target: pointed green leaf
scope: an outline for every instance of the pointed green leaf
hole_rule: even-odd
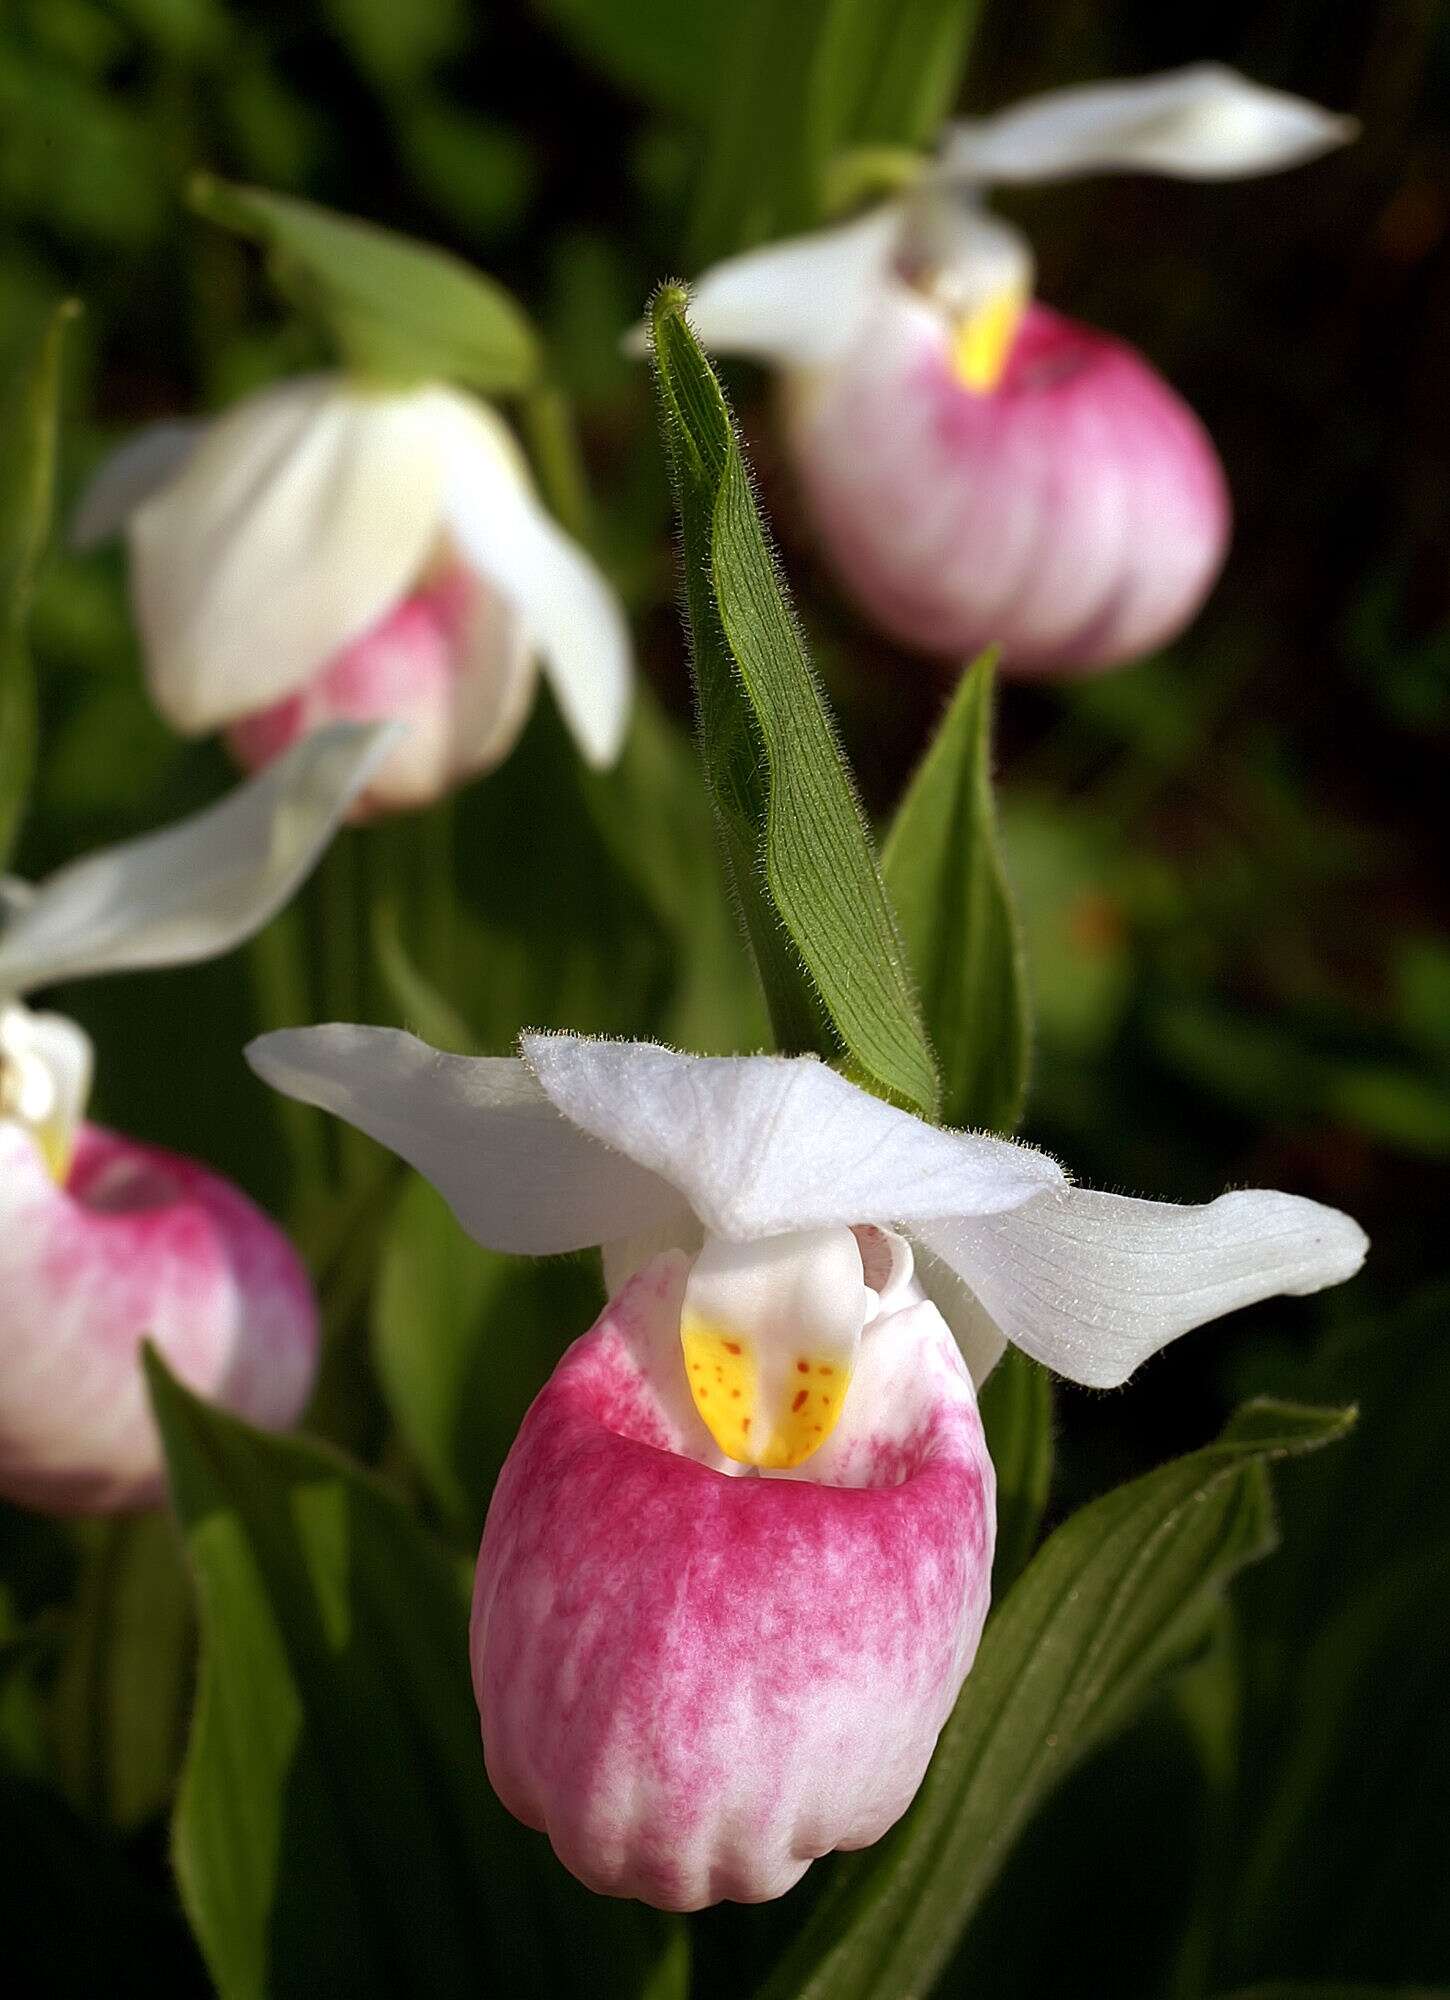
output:
[[[997,1482],[993,1596],[1000,1601],[1027,1563],[1035,1547],[1050,1492],[1053,1450],[1053,1402],[1051,1377],[1046,1369],[1015,1347],[1009,1347],[981,1390],[980,1411]]]
[[[833,1060],[843,1056],[861,1082],[929,1116],[936,1110],[937,1084],[931,1051],[918,1014],[898,931],[850,779],[763,530],[734,428],[718,383],[687,324],[683,291],[665,287],[652,305],[653,349],[663,425],[682,528],[684,574],[706,777],[717,809],[729,880],[758,963],[778,1045],[786,1052],[814,1050]]]
[[[592,1898],[558,1868],[541,1841],[511,1821],[488,1789],[469,1679],[466,1580],[393,1497],[326,1447],[260,1434],[189,1395],[149,1350],[146,1371],[167,1457],[173,1499],[197,1585],[202,1634],[199,1694],[174,1827],[175,1862],[185,1905],[223,2000],[283,2000],[326,1993],[470,2000],[490,1991],[637,1994],[669,1935],[649,1911]]]
[[[1011,1132],[1024,1110],[1029,1053],[1029,1029],[1024,952],[1001,855],[991,783],[991,721],[994,668],[989,656],[965,674],[896,815],[882,858],[883,872],[900,920],[929,1032],[937,1049],[942,1076],[944,1124]]]
[[[5,444],[0,452],[0,870],[11,853],[32,778],[36,754],[36,702],[33,671],[24,635],[36,577],[49,533],[54,487],[61,351],[65,326],[79,308],[71,301],[54,310],[31,367],[10,392],[0,429]]]
[[[521,392],[537,378],[540,358],[536,336],[523,310],[504,289],[451,254],[303,200],[200,175],[192,183],[191,204],[206,218],[264,247],[276,285],[294,305],[325,327],[350,367],[383,380],[410,383],[430,379],[452,381],[491,395]]]
[[[919,1796],[907,1816],[877,1847],[845,1864],[765,1990],[761,2000],[884,2000],[927,1993],[1035,1806],[1083,1753],[1126,1722],[1167,1673],[1190,1653],[1233,1574],[1274,1546],[1273,1514],[1266,1469],[1271,1460],[1331,1442],[1348,1431],[1355,1413],[1262,1402],[1249,1405],[1216,1443],[1118,1489],[1079,1511],[1048,1540],[994,1616]]]

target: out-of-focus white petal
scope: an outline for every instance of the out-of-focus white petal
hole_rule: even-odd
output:
[[[334,1024],[266,1034],[245,1052],[256,1073],[273,1088],[342,1117],[397,1153],[439,1188],[467,1232],[489,1248],[517,1254],[546,1255],[589,1247],[657,1227],[683,1211],[679,1198],[652,1173],[615,1155],[561,1116],[517,1058],[470,1058],[441,1053],[400,1030]]]
[[[779,366],[820,366],[848,351],[865,327],[883,289],[890,284],[905,211],[903,203],[892,200],[848,223],[783,241],[727,259],[705,271],[690,288],[688,317],[703,346],[717,353],[742,353]]]
[[[1360,1267],[1367,1245],[1363,1230],[1347,1215],[1300,1197],[1268,1190],[1233,1191],[1206,1205],[1181,1207],[1066,1187],[1048,1191],[1008,1214],[924,1223],[913,1233],[962,1278],[1007,1339],[1061,1375],[1093,1387],[1122,1384],[1140,1363],[1181,1334],[1239,1307],[1281,1294],[1305,1295],[1349,1278]]]
[[[1035,257],[1024,235],[962,190],[933,186],[908,202],[901,239],[901,270],[925,296],[954,319],[972,315],[1000,300],[1027,301],[1035,276]]]
[[[302,741],[274,764],[215,805],[162,831],[101,851],[65,866],[37,887],[33,897],[0,934],[0,994],[22,994],[63,979],[121,970],[184,964],[221,955],[255,932],[285,903],[322,851],[348,808],[395,744],[397,726],[341,724]]]
[[[681,1191],[708,1231],[737,1242],[777,1233],[859,1223],[906,1224],[924,1217],[980,1215],[1014,1207],[1062,1181],[1061,1169],[1044,1155],[1003,1140],[939,1130],[863,1091],[814,1058],[689,1056],[648,1044],[530,1033],[521,1041],[525,1056],[548,1096],[566,1118]]]
[[[1146,170],[1182,178],[1214,180],[1253,176],[1302,163],[1354,138],[1355,120],[1329,112],[1301,98],[1262,87],[1223,65],[1205,63],[1129,81],[1079,86],[1030,98],[993,117],[953,125],[943,148],[938,171],[946,177],[984,184],[1062,179],[1090,173]]]
[[[106,458],[89,481],[71,521],[70,540],[75,548],[87,550],[110,538],[125,525],[134,511],[178,476],[206,427],[198,420],[168,420],[151,424]]]
[[[91,1087],[94,1066],[91,1039],[79,1025],[58,1013],[36,1013],[14,1003],[0,1005],[0,1121],[15,1123],[30,1133],[40,1147],[53,1178],[64,1182]]]
[[[446,528],[466,560],[516,607],[531,647],[537,651],[566,721],[588,763],[606,767],[618,757],[627,725],[632,677],[632,653],[626,620],[617,596],[587,554],[561,530],[536,499],[514,442],[495,414],[457,392],[439,388],[430,392],[431,419],[444,472],[443,512]]]
[[[248,399],[209,425],[180,474],[136,510],[129,522],[133,591],[152,695],[164,715],[183,732],[216,728],[297,689],[338,650],[380,618],[423,571],[437,543],[442,479],[426,391],[399,395],[367,394],[334,377],[318,376],[287,383]]]

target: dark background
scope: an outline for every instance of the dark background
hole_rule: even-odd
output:
[[[1225,1992],[1274,1979],[1450,1983],[1450,1779],[1445,1231],[1450,1140],[1450,962],[1443,863],[1450,705],[1450,17],[1435,3],[1198,5],[986,5],[961,102],[981,111],[1050,85],[1215,57],[1361,118],[1360,143],[1300,171],[1234,186],[1110,178],[1003,198],[1035,242],[1042,297],[1139,345],[1201,413],[1226,462],[1237,514],[1229,569],[1197,625],[1169,654],[1093,684],[1004,689],[998,752],[1009,856],[1028,926],[1040,1033],[1028,1130],[1090,1184],[1186,1200],[1245,1183],[1291,1187],[1356,1213],[1375,1244],[1362,1278],[1321,1300],[1275,1302],[1183,1341],[1120,1396],[1062,1393],[1055,1513],[1213,1432],[1235,1399],[1254,1390],[1362,1403],[1357,1440],[1282,1477],[1284,1549],[1242,1584],[1214,1655],[1122,1741],[1092,1761],[1034,1826],[943,1990],[980,1994]],[[576,0],[472,8],[463,1],[10,0],[0,31],[0,348],[19,347],[47,300],[72,292],[86,304],[68,375],[65,488],[136,421],[224,401],[320,352],[272,299],[249,252],[186,215],[180,189],[197,165],[317,199],[450,246],[502,277],[546,325],[557,370],[578,401],[602,553],[632,604],[651,676],[668,708],[688,712],[664,481],[646,382],[616,344],[658,278],[690,268],[692,208],[729,10]],[[40,798],[21,859],[28,873],[216,790],[217,754],[174,744],[141,696],[118,560],[56,558],[36,613],[46,738]],[[108,1048],[101,1108],[143,1135],[205,1151],[265,1198],[277,1198],[274,1134],[241,1077],[214,1064],[249,1028],[249,995],[223,968],[180,982],[198,1023],[143,1066],[118,1058],[145,1034],[155,989],[144,980],[77,998],[76,1010]],[[836,598],[797,526],[763,381],[744,369],[730,378],[811,641],[872,809],[887,812],[941,707],[945,680],[864,630]],[[158,1831],[78,1833],[11,1713],[12,1795],[2,1829],[42,1911],[104,1901],[119,1852],[157,1889],[156,1985],[176,1953]],[[28,1613],[68,1562],[60,1539],[8,1523],[7,1606]],[[748,1929],[729,1912],[701,1929],[723,1991],[792,1919],[792,1904]]]

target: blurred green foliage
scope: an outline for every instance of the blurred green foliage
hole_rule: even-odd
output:
[[[1362,142],[1306,173],[1232,188],[1122,179],[1017,193],[1003,202],[1033,235],[1044,298],[1138,343],[1198,408],[1222,449],[1237,503],[1236,543],[1224,583],[1173,654],[1094,685],[1003,690],[996,750],[1005,860],[1023,911],[1039,1032],[1025,1130],[1094,1184],[1189,1199],[1249,1181],[1294,1187],[1355,1211],[1375,1240],[1368,1270],[1344,1298],[1272,1303],[1178,1345],[1123,1396],[1059,1395],[1053,1518],[1211,1435],[1243,1392],[1362,1403],[1360,1431],[1333,1461],[1283,1473],[1280,1553],[1245,1579],[1190,1672],[1075,1774],[1033,1823],[936,1990],[965,1995],[1403,1992],[1448,1984],[1444,1588],[1450,1543],[1440,1442],[1450,1421],[1443,1245],[1450,1137],[1450,967],[1443,854],[1450,697],[1450,107],[1450,11],[1435,0],[1247,0],[985,7],[962,98],[974,110],[1053,84],[1214,56],[1361,116]],[[411,967],[476,1046],[502,1049],[524,1019],[730,1049],[764,1035],[712,864],[706,808],[679,727],[688,710],[666,491],[643,372],[617,346],[656,281],[819,200],[820,127],[803,119],[817,64],[855,47],[845,6],[828,45],[800,28],[768,95],[736,87],[751,9],[647,0],[293,0],[9,0],[0,24],[0,366],[9,382],[58,298],[84,300],[68,355],[61,483],[69,496],[108,443],[147,417],[216,405],[326,352],[271,294],[254,253],[184,209],[197,170],[327,204],[438,243],[487,269],[524,301],[578,413],[596,547],[629,601],[655,693],[620,772],[581,773],[545,704],[509,764],[430,827],[368,829],[308,893],[299,922],[360,919],[297,1017],[350,997],[373,1019],[419,1018],[396,967]],[[18,1992],[205,1992],[206,1980],[176,1908],[154,1801],[168,1754],[167,1567],[7,1510],[0,1523],[0,1916]],[[375,1338],[381,1389],[321,1403],[319,1423],[383,1463],[461,1558],[512,1412],[596,1288],[582,1263],[512,1304],[522,1335],[500,1403],[464,1438],[434,1420],[453,1399],[409,1364],[418,1300],[408,1272],[437,1219],[360,1161],[366,1252],[309,1239],[343,1355]],[[219,752],[172,740],[142,697],[120,560],[53,551],[31,621],[43,727],[39,788],[18,860],[26,874],[215,795],[226,779]],[[56,996],[97,1038],[101,1117],[208,1158],[306,1229],[309,1144],[331,1162],[337,1139],[290,1125],[234,1059],[270,992],[260,956],[252,985],[231,965],[107,982]],[[872,811],[886,823],[947,699],[945,682],[853,621],[800,530],[760,382],[743,370],[731,382],[806,630]],[[133,1593],[159,1649],[151,1708],[55,1758],[49,1733],[78,1688],[117,1686],[90,1617],[107,1588]],[[830,1887],[828,1864],[774,1911],[719,1911],[690,1924],[698,1994],[751,1991]],[[486,1301],[514,1281],[457,1240],[439,1371],[483,1367]],[[828,144],[907,138],[921,111],[842,94]],[[370,963],[359,914],[380,885],[397,911],[393,977]],[[426,888],[440,851],[458,861],[466,914],[442,936]],[[781,189],[751,205],[740,168],[781,156]],[[912,10],[965,37],[973,8]]]

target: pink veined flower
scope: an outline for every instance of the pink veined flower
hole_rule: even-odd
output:
[[[507,756],[529,714],[542,670],[586,761],[605,766],[617,757],[627,720],[632,670],[628,635],[618,600],[592,562],[541,507],[512,434],[492,408],[442,385],[386,393],[339,376],[320,375],[283,383],[248,398],[210,423],[163,423],[141,433],[102,467],[78,510],[73,536],[84,547],[125,528],[148,683],[158,710],[185,734],[221,729],[242,764],[255,769],[307,732],[331,721],[397,719],[409,725],[354,815],[423,806]]]
[[[222,954],[259,928],[288,897],[397,742],[396,727],[337,725],[314,736],[213,808],[166,830],[74,862],[34,889],[6,882],[0,931],[0,1495],[51,1512],[123,1510],[155,1503],[163,1488],[162,1461],[140,1369],[140,1344],[149,1337],[188,1386],[259,1424],[282,1428],[300,1415],[315,1378],[318,1321],[310,1281],[285,1235],[240,1192],[198,1164],[85,1122],[93,1062],[89,1037],[65,1016],[30,1011],[19,996],[54,983],[116,970],[193,962]]]
[[[469,1233],[493,1249],[538,1256],[602,1245],[609,1302],[597,1324],[568,1350],[526,1417],[493,1495],[478,1561],[471,1655],[488,1771],[500,1796],[590,1888],[681,1910],[782,1895],[818,1855],[875,1841],[909,1805],[974,1657],[989,1599],[995,1485],[975,1392],[1009,1340],[1073,1380],[1108,1387],[1178,1334],[1249,1301],[1339,1282],[1359,1267],[1366,1241],[1349,1217],[1291,1195],[1251,1190],[1188,1209],[1074,1189],[1045,1155],[999,1139],[935,1129],[861,1091],[814,1058],[698,1058],[647,1045],[526,1035],[522,1060],[448,1057],[397,1031],[334,1026],[264,1036],[248,1053],[259,1074],[287,1094],[337,1113],[391,1147],[437,1185]]]
[[[916,190],[847,224],[730,259],[703,274],[690,314],[707,347],[752,354],[780,369],[786,437],[809,515],[842,586],[880,627],[907,646],[959,660],[995,642],[1012,674],[1083,673],[1120,665],[1172,639],[1195,614],[1220,571],[1231,531],[1227,483],[1207,433],[1181,399],[1131,347],[1032,303],[1033,260],[1026,240],[979,202],[989,185],[1130,169],[1212,180],[1261,173],[1309,159],[1352,136],[1351,123],[1209,64],[1153,78],[1065,90],[950,129]]]

